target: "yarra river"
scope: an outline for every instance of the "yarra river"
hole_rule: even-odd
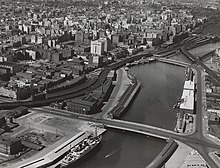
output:
[[[123,118],[125,120],[148,124],[172,130],[174,129],[176,122],[176,111],[172,108],[173,106],[181,95],[185,77],[185,68],[184,68],[163,63],[153,63],[134,67],[129,70],[141,81],[142,85],[140,91],[135,98],[130,107],[125,114]],[[100,145],[80,160],[69,167],[86,168],[145,168],[160,152],[167,143],[163,140],[162,140],[133,133],[124,132],[111,129],[107,131],[104,135]],[[220,47],[220,43],[216,43],[203,46],[192,50],[192,53],[196,56],[202,55],[216,48]],[[179,53],[172,58],[182,61],[189,62],[189,60]],[[105,155],[111,155],[108,157]]]

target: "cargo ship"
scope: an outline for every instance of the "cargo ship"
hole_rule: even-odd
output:
[[[70,150],[66,156],[62,159],[60,164],[57,167],[61,168],[66,167],[71,164],[75,162],[85,155],[98,145],[101,142],[102,136],[100,136],[94,137],[92,136],[87,138],[71,149]]]

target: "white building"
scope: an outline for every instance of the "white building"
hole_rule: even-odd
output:
[[[37,41],[37,36],[36,35],[32,35],[31,38],[31,43],[34,43],[34,45]]]
[[[37,52],[32,50],[26,50],[26,53],[28,53],[30,57],[34,60],[38,59],[37,58]]]
[[[195,91],[191,90],[184,89],[183,92],[181,99],[180,109],[182,109],[186,112],[189,113],[193,113],[194,105],[194,92]]]
[[[185,160],[182,166],[180,167],[183,168],[207,168],[207,166],[206,162],[198,152],[199,151],[193,150],[185,159]]]
[[[182,95],[181,100],[180,109],[184,110],[187,113],[193,113],[194,105],[194,91],[195,85],[194,87],[194,82],[189,80],[190,81],[185,81]]]
[[[91,41],[91,53],[94,54],[99,55],[103,55],[104,53],[105,42],[102,40],[94,40],[96,41]]]
[[[194,90],[194,81],[188,80],[189,81],[185,81],[184,85],[184,89],[190,90]]]

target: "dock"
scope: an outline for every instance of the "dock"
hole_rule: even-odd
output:
[[[125,111],[128,107],[132,100],[134,98],[141,86],[141,83],[138,79],[134,84],[129,86],[120,98],[119,101],[120,103],[111,110],[108,114],[110,118],[119,118],[123,115]]]
[[[39,168],[37,167],[44,168],[49,168],[47,167],[53,168],[66,154],[69,150],[91,135],[91,133],[84,131],[81,132],[69,139],[59,146],[54,149],[43,156],[36,157],[25,160],[24,161],[14,165],[10,165],[10,168]],[[102,134],[107,130],[103,128],[98,128],[96,132],[95,131],[96,136],[98,136]]]

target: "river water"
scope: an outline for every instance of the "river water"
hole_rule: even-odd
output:
[[[134,101],[132,103],[130,107],[123,117],[124,120],[135,121],[135,122],[144,123],[172,130],[174,129],[176,122],[176,112],[172,107],[181,95],[185,77],[185,69],[177,66],[161,63],[152,63],[141,66],[132,67],[130,71],[135,74],[137,78],[142,82],[142,86]],[[160,152],[167,143],[163,140],[162,140],[133,133],[124,132],[111,129],[104,134],[102,142],[99,146],[77,162],[68,167],[87,168],[145,168]],[[206,45],[190,51],[197,56],[203,55],[216,48],[220,47],[220,43],[216,44]],[[172,58],[189,63],[189,60],[179,53]],[[110,157],[105,157],[110,154]]]
[[[176,113],[172,106],[177,102],[177,100],[181,95],[185,77],[185,69],[181,67],[163,63],[151,63],[144,66],[140,66],[134,67],[130,70],[137,76],[137,78],[141,81],[142,85],[141,89],[138,95],[134,101],[131,107],[123,118],[123,119],[137,122],[141,122],[146,124],[168,129],[173,130],[175,126]]]

